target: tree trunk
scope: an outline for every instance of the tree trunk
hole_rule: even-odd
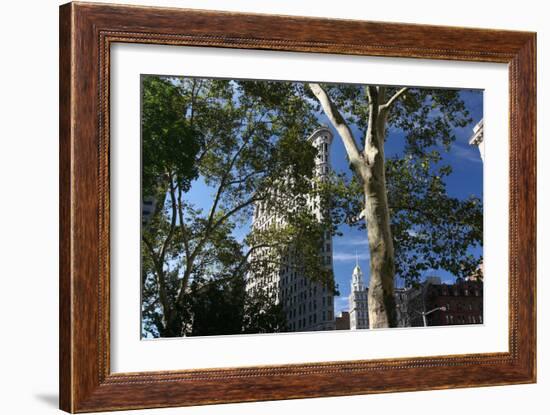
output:
[[[395,264],[393,242],[390,225],[390,220],[386,186],[384,149],[386,120],[388,110],[393,103],[406,92],[407,88],[403,88],[396,93],[385,103],[385,87],[365,86],[365,91],[369,99],[368,118],[368,127],[365,139],[364,151],[360,150],[350,128],[326,92],[319,84],[311,83],[309,87],[320,103],[325,114],[339,134],[345,147],[351,167],[358,178],[362,181],[365,200],[365,218],[367,227],[370,257],[370,276],[368,298],[369,324],[370,328],[384,328],[397,326],[394,293],[394,284]]]
[[[385,177],[383,170],[384,166],[383,161],[377,159],[372,167],[364,166],[368,177],[364,184],[365,204],[365,218],[367,227],[370,257],[370,274],[368,298],[369,324],[370,328],[377,328],[396,327],[394,290],[394,275],[395,271],[393,242],[391,232],[386,190]],[[381,158],[379,153],[375,159]]]
[[[174,310],[170,309],[171,310],[164,310],[162,320],[163,326],[160,332],[161,337],[181,337],[183,333],[183,323],[181,319],[178,315]]]
[[[360,175],[363,181],[365,201],[365,218],[367,227],[370,256],[370,274],[368,298],[369,328],[384,328],[397,326],[394,293],[394,282],[395,266],[393,242],[390,225],[390,219],[387,195],[385,169],[385,157],[384,153],[386,114],[381,108],[381,100],[384,94],[374,88],[370,88],[369,123],[365,140],[364,157],[360,171]]]

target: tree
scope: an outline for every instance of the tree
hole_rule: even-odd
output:
[[[174,311],[170,304],[170,286],[177,277],[177,270],[166,268],[164,264],[174,255],[174,239],[177,227],[176,188],[180,193],[189,189],[191,182],[198,174],[195,161],[199,148],[199,135],[189,120],[183,116],[188,106],[186,98],[170,80],[164,77],[144,76],[142,82],[142,198],[155,198],[159,203],[152,221],[142,231],[142,283],[144,295],[143,311],[146,330],[154,330],[157,335],[170,335],[172,323],[176,318]],[[163,206],[168,190],[170,198],[170,208]],[[164,219],[169,213],[169,221]]]
[[[246,334],[263,333],[274,333],[288,331],[286,315],[284,311],[282,303],[275,301],[274,295],[262,290],[260,291],[250,292],[246,293],[243,311],[242,332]]]
[[[243,309],[253,309],[260,304],[272,314],[254,322],[243,323],[243,330],[264,330],[263,324],[284,329],[276,307],[265,306],[270,298],[239,298],[239,282],[252,264],[260,273],[260,264],[249,261],[253,252],[259,249],[290,244],[308,228],[295,224],[296,210],[292,213],[294,226],[249,238],[245,247],[231,236],[234,227],[251,216],[253,205],[264,202],[281,209],[280,214],[291,216],[284,208],[293,200],[310,191],[316,150],[305,138],[318,125],[310,104],[296,91],[304,85],[289,83],[149,77],[144,81],[144,145],[144,182],[156,192],[160,207],[142,234],[143,280],[143,318],[145,331],[154,336],[170,337],[202,333],[207,321],[211,322],[220,311],[241,304]],[[210,207],[206,212],[186,201],[185,194],[197,174],[213,193]],[[230,286],[235,295],[226,295],[219,291]],[[310,238],[303,243],[304,248],[317,242]],[[148,145],[145,141],[150,136],[156,139]],[[232,331],[239,324],[232,322]],[[221,310],[211,306],[216,303]]]
[[[345,202],[347,208],[362,207],[367,229],[370,256],[369,313],[370,327],[396,327],[394,280],[396,272],[412,279],[423,269],[434,264],[457,272],[457,263],[465,256],[468,246],[481,240],[480,201],[460,202],[446,196],[442,177],[449,173],[448,169],[434,175],[430,166],[439,161],[439,149],[448,149],[454,139],[453,128],[464,126],[469,120],[467,111],[458,91],[448,90],[345,85],[340,86],[309,83],[309,88],[327,117],[342,139],[354,176],[349,186],[334,186],[342,195],[360,189],[361,202],[354,200]],[[404,131],[404,159],[386,160],[385,151],[388,127]],[[460,242],[445,256],[445,243],[456,237]],[[415,228],[427,223],[434,224],[430,232],[418,232]],[[442,238],[432,237],[442,230],[446,232]],[[388,175],[395,179],[388,188]],[[423,198],[429,203],[422,203],[423,195],[431,198]],[[353,129],[363,132],[361,137]],[[465,232],[454,236],[452,232]],[[438,205],[429,206],[432,201]],[[396,267],[396,254],[399,261]],[[442,218],[448,212],[449,217]]]
[[[247,292],[244,288],[245,274],[270,276],[289,254],[300,259],[292,264],[309,278],[331,285],[334,278],[323,262],[318,245],[324,232],[336,232],[338,221],[354,221],[361,214],[365,217],[371,261],[369,302],[371,327],[395,326],[394,277],[400,277],[412,284],[426,268],[443,268],[457,275],[466,275],[478,262],[469,249],[482,240],[481,201],[475,198],[461,200],[448,196],[444,182],[451,168],[441,165],[440,151],[448,149],[454,140],[453,128],[467,124],[468,115],[458,91],[347,85],[326,85],[285,82],[216,80],[150,76],[143,79],[143,193],[157,198],[157,210],[142,231],[143,323],[146,334],[165,337],[208,333],[208,327],[237,332],[285,330],[284,319],[272,293]],[[313,173],[317,150],[306,139],[319,124],[318,112],[321,108],[336,129],[345,146],[353,175],[334,177],[327,183],[317,183]],[[241,242],[233,237],[234,228],[250,218],[254,206],[269,207],[284,225],[255,230]],[[213,193],[210,206],[204,209],[191,203],[185,195],[197,178]],[[389,129],[399,129],[404,134],[403,155],[385,158],[384,147]],[[331,218],[321,222],[308,210],[308,197],[319,198]],[[218,315],[233,316],[224,329],[218,326]]]
[[[425,271],[433,269],[443,269],[458,277],[465,278],[474,275],[481,259],[474,255],[469,248],[482,245],[483,236],[483,216],[482,201],[477,197],[471,196],[462,200],[448,195],[444,179],[451,174],[450,166],[435,166],[439,158],[436,154],[430,154],[424,157],[414,157],[410,155],[400,158],[394,156],[385,161],[388,180],[388,198],[391,214],[391,228],[395,249],[396,277],[404,278],[406,285],[414,285]]]

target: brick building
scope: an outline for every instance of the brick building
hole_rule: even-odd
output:
[[[346,311],[342,311],[341,315],[336,317],[335,320],[335,329],[338,330],[349,330],[350,328],[350,313]]]
[[[433,326],[450,325],[479,324],[483,324],[483,284],[482,280],[459,280],[453,285],[441,284],[426,284],[424,297],[427,311],[440,307],[445,307],[445,311],[440,310],[432,313],[426,316],[428,325]]]

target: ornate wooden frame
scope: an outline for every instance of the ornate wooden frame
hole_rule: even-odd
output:
[[[536,95],[536,33],[342,20],[80,3],[70,3],[60,7],[60,408],[69,412],[82,412],[327,396],[525,383],[535,382],[536,378]],[[298,364],[275,366],[136,373],[110,373],[109,344],[109,68],[110,46],[113,42],[202,46],[344,54],[507,63],[509,67],[510,103],[510,189],[509,352],[414,358]]]

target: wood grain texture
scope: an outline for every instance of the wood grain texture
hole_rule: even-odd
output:
[[[71,365],[72,359],[72,323],[71,319],[72,311],[71,300],[73,291],[71,287],[71,257],[72,249],[70,233],[71,217],[71,150],[72,133],[71,122],[73,118],[71,104],[73,98],[71,94],[72,90],[71,86],[72,24],[70,8],[66,7],[60,9],[60,27],[59,76],[60,80],[59,91],[60,112],[59,117],[60,146],[59,168],[60,172],[59,181],[60,194],[59,207],[59,220],[60,250],[59,267],[60,271],[59,294],[59,347],[60,351],[59,372],[63,379],[60,383],[59,403],[61,408],[72,410],[72,386],[73,382]]]
[[[69,412],[80,412],[343,395],[535,382],[536,374],[535,274],[536,264],[536,107],[536,37],[534,33],[325,19],[79,3],[70,3],[60,8],[60,408]],[[115,42],[223,47],[227,48],[272,50],[509,63],[510,72],[510,313],[509,352],[471,355],[303,364],[276,366],[119,374],[110,372],[109,343],[109,93],[110,45]]]

